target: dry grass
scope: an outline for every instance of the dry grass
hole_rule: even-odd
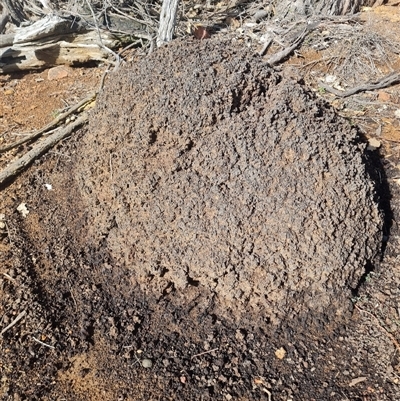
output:
[[[342,86],[352,87],[358,85],[363,82],[380,78],[384,75],[395,70],[394,63],[400,53],[400,41],[395,39],[388,38],[381,35],[371,28],[368,22],[364,25],[358,24],[353,25],[347,24],[342,24],[329,26],[323,33],[313,37],[310,45],[318,50],[322,51],[322,61],[325,65],[324,70],[337,76],[341,82]]]

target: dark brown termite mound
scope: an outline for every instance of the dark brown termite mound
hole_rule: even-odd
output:
[[[356,287],[365,270],[379,252],[382,236],[382,218],[374,198],[374,184],[369,177],[365,163],[365,146],[348,123],[295,79],[289,78],[266,66],[261,59],[239,45],[215,40],[190,42],[186,40],[171,43],[140,62],[123,68],[110,79],[91,118],[89,133],[84,137],[74,173],[88,211],[88,242],[95,249],[106,248],[110,256],[108,267],[122,266],[131,277],[132,282],[146,292],[159,297],[172,292],[183,295],[193,287],[213,295],[223,310],[231,311],[239,317],[246,311],[260,312],[274,323],[297,314],[318,313],[329,307],[341,314],[348,306],[352,288]]]

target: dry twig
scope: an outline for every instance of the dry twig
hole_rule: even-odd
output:
[[[74,130],[88,121],[88,115],[85,111],[81,116],[67,126],[59,129],[53,134],[49,136],[33,148],[23,156],[13,162],[0,172],[0,186],[23,171],[28,166],[38,157],[74,131]]]
[[[16,283],[16,280],[6,273],[3,272],[2,274],[9,280],[15,283]]]
[[[26,315],[26,311],[23,311],[7,326],[0,332],[0,335],[2,335],[7,331],[10,329],[17,323]]]
[[[13,162],[0,172],[0,186],[17,175],[33,162],[32,161],[41,155],[71,133],[78,127],[87,122],[88,116],[86,112],[85,112],[74,121],[65,127],[56,128],[54,133],[50,135],[40,143],[33,148],[23,156]],[[7,151],[29,141],[35,140],[45,133],[49,134],[58,124],[74,112],[79,111],[87,104],[95,99],[98,93],[103,87],[106,76],[109,70],[107,69],[102,76],[98,91],[93,93],[74,106],[68,111],[63,113],[43,128],[15,143],[6,146],[0,149],[0,153]]]

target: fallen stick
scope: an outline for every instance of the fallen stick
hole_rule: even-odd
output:
[[[10,329],[17,323],[26,315],[26,311],[23,311],[7,326],[0,332],[0,335],[2,335],[7,331]]]
[[[274,54],[270,57],[268,59],[266,62],[268,65],[273,66],[278,64],[285,59],[298,47],[299,47],[304,40],[307,35],[311,32],[314,27],[306,27],[302,33],[294,40],[293,44],[278,52]]]
[[[365,83],[351,89],[344,91],[340,91],[322,83],[320,85],[324,90],[337,96],[343,98],[351,96],[358,93],[367,91],[371,90],[382,89],[390,86],[396,84],[400,83],[400,72],[394,72],[387,75],[379,80],[369,83]]]
[[[15,283],[16,281],[16,280],[6,273],[3,272],[2,274],[9,280]]]
[[[0,154],[10,150],[23,144],[38,138],[51,129],[58,125],[62,121],[64,120],[73,113],[77,111],[96,97],[97,93],[93,93],[81,101],[66,112],[61,114],[48,124],[46,126],[18,141],[0,148]]]
[[[24,170],[28,166],[38,157],[74,131],[78,127],[87,122],[88,118],[88,114],[85,112],[70,124],[60,129],[53,134],[44,139],[23,156],[13,162],[2,171],[0,173],[0,186],[1,186],[10,179],[14,177]]]

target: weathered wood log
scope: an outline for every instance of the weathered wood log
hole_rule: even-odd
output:
[[[14,41],[15,34],[11,33],[9,34],[4,34],[0,35],[0,48],[7,46],[12,46],[12,45]]]
[[[4,9],[1,15],[0,16],[0,34],[2,34],[8,21],[10,17],[10,15],[7,10]]]
[[[85,26],[72,19],[53,15],[49,15],[27,27],[18,28],[14,34],[0,35],[0,73],[7,73],[22,70],[42,69],[62,64],[67,65],[73,65],[106,59],[109,54],[106,48],[115,48],[120,41],[108,31],[100,30],[101,31],[90,30]],[[99,32],[101,36],[101,44],[99,38]]]
[[[79,32],[84,30],[84,26],[77,21],[76,19],[67,17],[62,17],[55,15],[48,15],[42,19],[28,26],[17,28],[15,34],[14,43],[23,43],[30,42],[58,35]]]
[[[18,0],[2,0],[3,6],[3,8],[7,8],[11,16],[12,22],[18,26],[24,21],[28,19],[24,11],[24,8],[22,3]]]

